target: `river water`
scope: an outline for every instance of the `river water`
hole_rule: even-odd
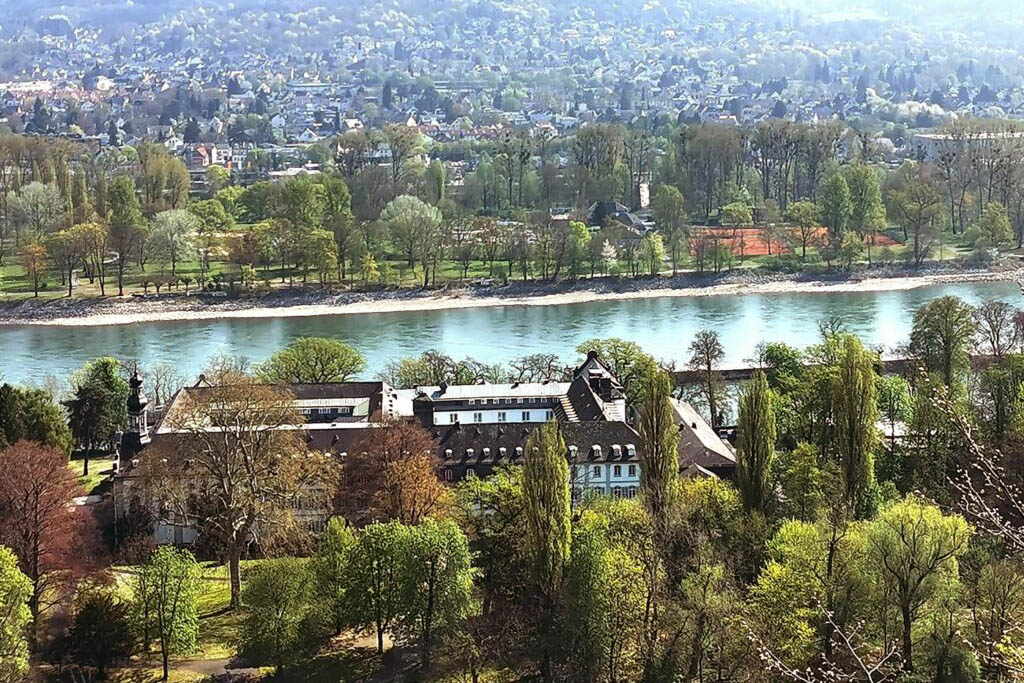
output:
[[[567,361],[575,359],[574,347],[587,338],[615,336],[633,340],[658,359],[685,361],[687,346],[696,330],[712,328],[719,332],[727,354],[726,365],[742,365],[760,341],[782,341],[801,348],[818,341],[817,321],[828,316],[840,316],[846,328],[868,343],[890,349],[908,338],[914,308],[935,298],[951,293],[973,304],[994,297],[1022,306],[1020,289],[1012,281],[937,285],[893,292],[755,294],[637,299],[548,306],[507,306],[449,310],[308,317],[155,322],[100,327],[0,326],[0,371],[5,382],[40,384],[47,375],[62,379],[91,358],[107,355],[138,360],[143,368],[154,363],[172,363],[182,375],[192,380],[215,354],[243,355],[256,363],[301,335],[337,338],[357,347],[367,357],[369,379],[388,361],[432,348],[457,357],[472,357],[492,364],[530,353],[556,353]]]

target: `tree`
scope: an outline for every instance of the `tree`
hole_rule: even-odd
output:
[[[44,275],[47,269],[47,260],[49,255],[45,246],[40,243],[32,243],[24,246],[19,253],[19,257],[21,265],[32,284],[34,296],[38,297]]]
[[[18,569],[18,559],[10,549],[0,546],[0,683],[17,683],[23,680],[29,668],[29,645],[26,635],[32,619],[28,604],[33,591],[31,581]]]
[[[450,493],[437,477],[436,443],[430,433],[417,424],[395,419],[386,421],[356,447],[346,460],[343,469],[341,490],[345,492],[335,507],[352,522],[364,522],[368,519],[385,520],[396,519],[408,525],[415,525],[428,516],[443,516],[451,502]]]
[[[133,585],[136,610],[144,614],[144,628],[149,632],[156,634],[159,642],[163,671],[162,681],[168,680],[170,654],[189,654],[196,649],[199,625],[198,606],[201,584],[201,568],[190,551],[165,545],[157,548],[146,563],[138,568]]]
[[[966,550],[972,529],[963,518],[957,515],[944,515],[938,507],[913,496],[909,496],[884,508],[877,519],[867,524],[866,535],[870,565],[877,568],[879,580],[898,607],[901,620],[901,649],[904,668],[909,672],[914,672],[913,637],[914,624],[924,604],[944,590],[944,585],[958,581],[958,559]]]
[[[64,411],[46,390],[17,387],[4,383],[0,388],[0,449],[21,441],[28,441],[53,448],[65,454],[71,451],[72,439]]]
[[[841,173],[835,173],[826,180],[820,192],[818,203],[822,222],[830,231],[832,236],[837,240],[841,239],[847,228],[853,213],[853,206],[849,186]]]
[[[184,209],[172,209],[155,214],[147,242],[151,253],[159,262],[171,264],[171,274],[175,276],[178,263],[194,251],[201,221],[194,214]]]
[[[750,225],[753,221],[752,213],[750,207],[744,202],[733,202],[721,207],[720,212],[720,221],[722,225],[736,227]]]
[[[394,199],[385,206],[380,219],[387,227],[393,244],[405,256],[408,267],[413,267],[418,259],[424,267],[424,288],[428,283],[427,267],[430,251],[437,238],[437,233],[442,223],[442,215],[438,209],[415,197],[404,195]]]
[[[939,374],[944,384],[951,389],[958,383],[968,363],[970,345],[976,330],[972,307],[957,297],[943,296],[923,305],[915,311],[910,339],[910,351],[924,362],[928,370]]]
[[[297,558],[265,559],[247,572],[243,599],[247,609],[241,632],[241,650],[257,661],[269,661],[274,665],[276,675],[280,676],[286,665],[295,661],[310,645],[309,639],[312,634],[305,632],[313,594],[313,577],[307,562]]]
[[[47,234],[56,230],[64,216],[65,205],[57,186],[34,181],[23,187],[9,203],[8,211],[11,222],[15,228],[17,242],[24,236],[39,241]]]
[[[98,678],[103,679],[108,666],[116,662],[125,660],[135,652],[135,636],[130,605],[119,598],[112,588],[88,584],[79,589],[74,601],[73,619],[67,635],[69,652],[77,664],[96,667]]]
[[[309,337],[300,337],[292,342],[289,346],[275,353],[257,368],[257,373],[264,382],[274,384],[303,383],[314,384],[349,381],[366,367],[365,359],[358,351],[342,342],[325,338]]]
[[[113,389],[93,379],[75,387],[73,396],[66,404],[69,410],[68,421],[75,442],[84,454],[83,476],[89,475],[89,458],[99,446],[113,443],[115,434],[121,426],[118,421],[120,416],[124,411],[116,403],[119,397]]]
[[[877,379],[877,394],[878,410],[883,422],[889,426],[890,454],[895,456],[897,425],[906,422],[911,414],[910,388],[907,380],[898,375],[885,375]]]
[[[538,639],[541,650],[541,675],[546,683],[551,683],[554,648],[552,638],[564,571],[569,558],[571,544],[570,499],[568,468],[566,460],[567,449],[557,423],[552,421],[533,429],[527,440],[523,476],[523,489],[527,534],[527,546],[533,569],[533,583],[540,609],[540,620]]]
[[[145,236],[143,225],[143,218],[136,193],[135,181],[131,176],[121,175],[115,178],[110,188],[107,201],[110,208],[109,231],[110,238],[109,245],[116,255],[115,265],[119,296],[123,296],[124,277],[128,262],[141,249]]]
[[[344,593],[346,604],[345,612],[349,623],[358,627],[373,627],[376,635],[378,655],[384,653],[384,634],[391,630],[401,617],[406,606],[405,580],[407,568],[406,562],[409,544],[409,529],[400,523],[393,521],[385,523],[372,523],[358,532],[348,559]]]
[[[834,435],[846,501],[855,509],[864,509],[866,495],[874,484],[874,472],[873,451],[875,444],[878,413],[874,366],[877,357],[872,351],[865,349],[857,338],[851,335],[843,335],[840,355],[838,362],[838,373],[833,382],[831,400],[833,405],[835,429]]]
[[[1008,214],[1006,208],[997,202],[990,202],[985,207],[980,217],[970,225],[965,234],[966,241],[975,249],[1000,249],[1011,243],[1013,235]]]
[[[993,356],[1000,359],[1007,355],[1017,348],[1021,340],[1022,329],[1019,323],[1020,310],[1006,302],[992,299],[987,299],[974,309],[974,318],[979,340]]]
[[[770,502],[775,455],[776,427],[773,403],[774,395],[768,384],[764,373],[758,371],[741,394],[740,398],[737,458],[736,472],[738,486],[746,509],[766,512]]]
[[[57,264],[60,271],[62,280],[67,286],[68,297],[72,297],[74,282],[74,272],[84,258],[84,246],[74,230],[61,230],[47,238],[44,244],[47,251]]]
[[[73,473],[67,466],[66,454],[42,445],[20,441],[0,452],[0,529],[0,544],[9,547],[18,558],[21,571],[29,578],[32,588],[28,603],[31,614],[30,643],[34,648],[40,625],[40,617],[59,596],[56,586],[79,569],[88,558],[88,511],[72,504],[73,499],[84,494]]]
[[[815,203],[808,201],[800,201],[790,205],[786,215],[787,219],[796,225],[797,233],[797,238],[801,246],[801,258],[806,258],[806,252],[809,245],[816,236],[818,223],[820,219],[820,210]]]
[[[453,632],[467,616],[471,607],[472,571],[468,540],[457,524],[451,520],[440,521],[426,519],[410,530],[405,568],[406,612],[402,620],[406,629],[420,640],[423,650],[424,667],[430,669],[431,650],[438,635],[444,636]]]
[[[638,395],[639,380],[650,370],[657,367],[655,360],[634,342],[617,338],[589,339],[576,346],[576,352],[588,357],[593,353],[607,365],[611,374],[619,380],[625,388],[629,400],[635,400]]]
[[[848,226],[871,244],[870,234],[884,221],[885,213],[878,176],[875,170],[866,164],[860,163],[843,167],[843,177],[847,184],[850,195],[851,209]]]
[[[680,251],[684,246],[685,238],[685,224],[686,218],[685,201],[682,195],[676,187],[665,184],[659,189],[651,203],[654,219],[666,245],[674,274],[679,263]]]
[[[709,422],[712,427],[718,426],[721,416],[718,408],[722,392],[721,381],[715,369],[725,357],[725,352],[717,332],[710,330],[700,330],[689,345],[690,358],[688,367],[701,374],[703,397],[709,408]]]
[[[651,275],[657,275],[660,271],[661,265],[665,258],[665,248],[661,236],[655,232],[644,237],[641,249],[643,258],[649,265],[649,270]]]
[[[640,459],[641,469],[641,491],[644,503],[654,523],[656,539],[665,540],[668,530],[669,511],[677,491],[679,468],[679,431],[674,420],[671,404],[671,381],[666,372],[652,367],[637,381],[640,385],[639,400],[635,425],[641,439]]]
[[[324,456],[309,453],[296,428],[303,421],[294,408],[294,398],[285,388],[263,384],[228,369],[209,378],[213,386],[189,390],[176,401],[176,408],[164,416],[163,429],[174,434],[173,438],[152,444],[153,454],[145,460],[142,475],[152,488],[152,494],[178,515],[194,520],[213,545],[223,551],[229,566],[232,608],[241,604],[240,556],[257,528],[266,537],[289,523],[292,505],[300,495],[308,502],[319,502],[325,511],[333,494],[332,485],[335,475],[334,463]]]
[[[935,184],[930,175],[919,169],[908,181],[902,190],[894,191],[889,198],[890,212],[903,227],[905,237],[910,239],[910,254],[916,266],[920,266],[930,254],[938,239],[944,213],[942,192]]]
[[[83,260],[86,264],[86,270],[91,282],[98,279],[101,296],[105,296],[106,263],[110,234],[105,224],[97,223],[86,223],[72,228],[76,235],[81,240],[83,252]]]

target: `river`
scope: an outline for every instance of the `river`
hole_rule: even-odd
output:
[[[156,322],[100,327],[0,326],[0,370],[6,382],[39,384],[49,375],[61,380],[91,358],[107,355],[138,360],[143,368],[155,363],[172,363],[185,378],[193,379],[211,357],[220,354],[242,355],[257,363],[298,336],[323,336],[342,340],[359,349],[367,357],[369,379],[389,361],[433,348],[457,357],[472,357],[492,364],[530,353],[552,352],[569,361],[575,359],[574,348],[587,338],[615,336],[634,340],[658,359],[685,361],[688,342],[696,331],[707,327],[718,331],[726,351],[726,365],[742,365],[760,341],[782,341],[801,348],[818,341],[817,321],[831,315],[841,317],[846,328],[869,343],[890,349],[908,338],[914,308],[937,297],[954,294],[973,304],[990,297],[1020,304],[1020,289],[1012,282],[938,284],[910,290],[883,292],[759,294],[649,298],[546,306],[508,306],[428,311],[307,317]]]

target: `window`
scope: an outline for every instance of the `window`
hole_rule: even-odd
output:
[[[599,465],[595,465],[592,469],[592,476],[596,477],[600,477],[601,475],[601,466]]]
[[[613,487],[612,492],[614,497],[617,498],[621,498],[623,493],[621,487],[615,486],[617,487]]]
[[[507,420],[507,413],[504,411],[499,411],[497,414],[497,421],[500,422],[506,422]]]
[[[319,410],[319,414],[323,415],[328,414],[330,414],[334,412],[334,410],[330,408],[320,408]]]
[[[613,467],[613,476],[618,477],[622,476],[621,475],[621,467],[620,465],[616,465],[614,466]]]
[[[520,397],[516,399],[516,403],[518,404],[522,404],[524,403],[524,399]]]
[[[446,468],[444,471],[444,477],[445,481],[452,481],[453,474],[451,469]]]
[[[627,456],[632,458],[636,456],[636,448],[634,444],[627,444],[626,447]]]
[[[522,411],[521,418],[522,421],[526,422],[530,421],[531,417],[530,411]]]
[[[636,465],[629,465],[628,468],[628,474],[631,478],[636,476]]]
[[[454,424],[458,422],[458,417],[456,413],[449,413],[449,422],[450,424]]]
[[[481,412],[474,412],[473,415],[473,421],[476,423],[482,423],[483,419],[482,414]]]
[[[529,403],[536,403],[537,399],[534,397],[532,397],[528,399]]]
[[[308,408],[300,408],[300,413],[304,415],[310,415],[312,411]]]
[[[631,486],[626,489],[626,496],[631,499],[636,497],[637,493],[637,488]]]
[[[553,419],[554,414],[552,410],[548,410],[546,411],[545,412],[545,421],[549,421]]]
[[[475,399],[469,399],[467,403],[469,404],[467,405],[475,405],[476,401]]]

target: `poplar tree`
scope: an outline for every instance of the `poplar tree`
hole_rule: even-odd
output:
[[[541,649],[541,674],[545,683],[553,682],[552,663],[554,646],[553,637],[557,605],[565,567],[569,559],[571,544],[570,498],[568,468],[565,443],[557,423],[553,421],[540,426],[531,433],[527,441],[527,454],[523,470],[524,509],[527,522],[527,546],[533,563],[534,579],[541,612],[541,620],[538,636]]]
[[[678,454],[679,436],[670,402],[671,382],[666,372],[651,367],[639,380],[640,387],[635,426],[640,436],[641,491],[645,505],[655,524],[655,530],[659,537],[665,532],[668,514],[672,499],[677,490],[679,466]]]
[[[878,413],[874,367],[875,354],[863,347],[860,341],[852,335],[846,335],[843,339],[837,374],[833,385],[834,429],[835,444],[844,483],[846,500],[856,508],[861,507],[866,493],[874,482],[873,450],[877,439],[876,428]]]
[[[764,373],[757,371],[741,395],[739,411],[739,442],[737,452],[737,481],[746,510],[765,510],[770,492],[773,466],[775,461],[776,425],[773,403],[774,395],[768,384]]]

